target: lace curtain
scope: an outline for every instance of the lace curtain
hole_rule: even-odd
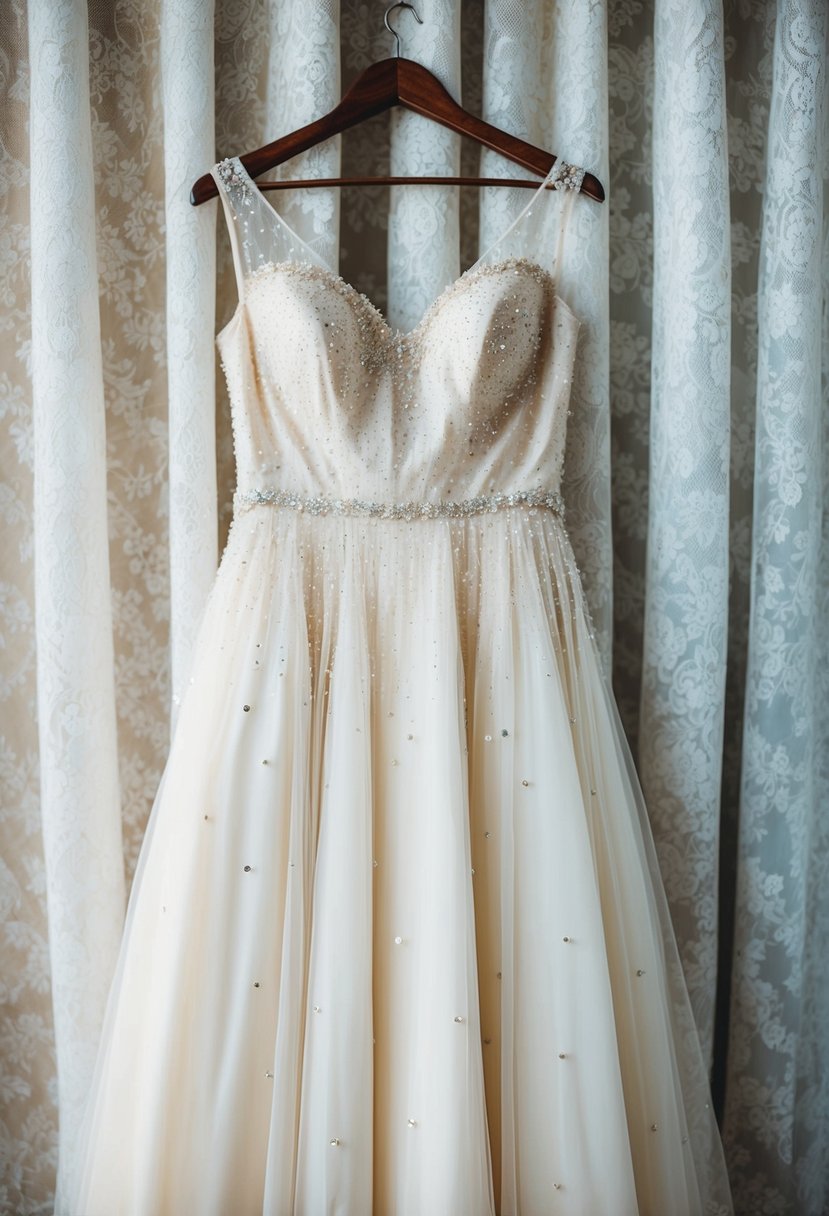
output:
[[[569,522],[603,652],[643,782],[698,1025],[710,1064],[738,1213],[829,1214],[829,815],[829,556],[824,488],[829,477],[826,5],[824,0],[555,0],[420,0],[421,25],[398,9],[403,54],[425,63],[470,110],[595,172],[607,187],[608,204],[578,207],[573,239],[581,251],[579,313],[591,321],[570,420],[564,486]],[[170,741],[199,613],[227,533],[234,479],[228,408],[216,367],[212,336],[236,303],[228,244],[214,204],[191,208],[189,185],[219,157],[252,149],[330,109],[359,70],[395,49],[378,7],[341,0],[102,0],[7,0],[0,29],[1,427],[4,572],[2,579],[3,979],[0,1208],[13,1213],[49,1213],[59,1130],[71,1139],[83,1101],[137,851]],[[278,196],[287,220],[404,327],[504,224],[514,191],[412,187],[298,191]],[[280,167],[284,176],[361,172],[512,173],[511,163],[411,114],[396,110]]]

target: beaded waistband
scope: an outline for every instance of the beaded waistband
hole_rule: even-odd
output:
[[[420,501],[389,503],[367,500],[331,498],[320,496],[304,496],[285,491],[270,489],[242,491],[237,490],[234,495],[234,508],[244,509],[263,504],[303,511],[315,515],[337,514],[367,516],[386,519],[429,519],[447,517],[461,517],[490,512],[506,507],[525,505],[546,507],[564,518],[564,503],[560,492],[536,488],[525,491],[499,492],[460,500]]]

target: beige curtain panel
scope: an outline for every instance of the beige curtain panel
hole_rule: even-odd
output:
[[[596,174],[608,190],[605,206],[576,209],[571,225],[580,315],[590,319],[568,431],[563,488],[571,533],[603,658],[637,765],[712,1088],[738,1216],[829,1216],[829,409],[829,263],[827,75],[828,4],[821,0],[420,0],[421,25],[397,12],[402,54],[426,65],[466,108]],[[192,208],[189,187],[220,158],[247,152],[325,113],[367,64],[395,52],[379,5],[331,0],[6,0],[0,21],[0,329],[0,437],[4,563],[0,585],[2,813],[2,1090],[0,1210],[23,1215],[52,1213],[59,1140],[71,1151],[89,1085],[136,861],[189,676],[195,633],[228,533],[235,476],[229,408],[213,338],[237,304],[232,261],[218,202]],[[408,186],[279,191],[285,220],[403,329],[413,327],[429,302],[505,228],[518,190]],[[513,173],[512,163],[412,114],[395,109],[280,167],[279,175]]]

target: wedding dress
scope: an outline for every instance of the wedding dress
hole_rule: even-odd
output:
[[[411,332],[394,331],[377,309],[292,231],[256,187],[237,157],[213,168],[231,235],[240,304],[217,340],[231,398],[237,479],[232,526],[198,632],[191,676],[138,861],[77,1159],[61,1163],[57,1216],[727,1216],[733,1211],[717,1125],[642,794],[614,700],[604,675],[565,521],[560,485],[579,328],[561,277],[569,217],[585,170],[558,162],[500,238],[438,297]]]

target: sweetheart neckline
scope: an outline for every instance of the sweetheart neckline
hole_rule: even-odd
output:
[[[469,281],[479,269],[489,266],[500,267],[515,261],[520,261],[541,271],[552,285],[554,298],[559,301],[580,326],[580,320],[556,292],[556,276],[532,257],[512,257],[491,263],[486,260],[532,212],[533,208],[548,188],[557,195],[564,210],[559,223],[566,223],[567,200],[572,201],[573,191],[568,188],[560,189],[555,177],[564,162],[558,157],[531,194],[526,204],[522,206],[504,230],[486,248],[472,264],[447,284],[432,301],[415,326],[408,330],[393,327],[380,308],[340,273],[327,266],[313,249],[269,202],[239,157],[234,156],[221,163],[231,163],[251,198],[256,200],[257,205],[267,211],[271,222],[281,225],[294,243],[306,251],[308,262],[327,274],[334,285],[343,287],[364,300],[381,324],[387,340],[405,343],[414,341],[426,326],[440,302],[461,283]],[[242,291],[240,300],[230,320],[217,336],[217,341],[243,311],[244,295]],[[267,266],[291,266],[304,264],[304,260],[292,258],[269,263],[252,273],[256,274]]]
[[[282,259],[265,263],[246,277],[246,284],[263,274],[283,271],[294,272],[310,271],[327,279],[332,286],[348,295],[370,312],[381,330],[387,343],[408,346],[416,342],[425,328],[430,324],[439,307],[458,289],[473,281],[485,272],[498,273],[519,265],[541,275],[552,290],[553,298],[580,328],[582,321],[558,293],[556,276],[534,259],[523,256],[511,256],[498,262],[488,263],[479,259],[447,284],[431,302],[415,326],[408,331],[392,327],[384,314],[371,299],[338,272],[318,262],[300,259]],[[218,345],[245,311],[248,292],[244,291],[230,318],[216,335],[214,341]]]

